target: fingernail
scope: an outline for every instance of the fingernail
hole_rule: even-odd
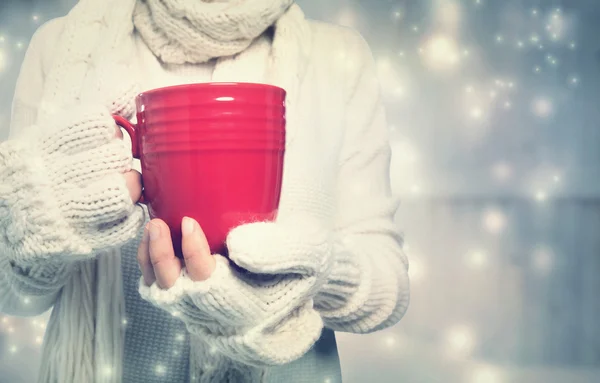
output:
[[[188,217],[184,217],[182,221],[182,233],[185,237],[193,233],[195,229],[195,223],[192,219]]]
[[[151,241],[153,241],[157,240],[160,236],[161,230],[160,231],[160,226],[150,222],[148,226],[149,226],[149,236]]]

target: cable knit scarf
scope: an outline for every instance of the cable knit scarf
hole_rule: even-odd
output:
[[[219,1],[185,0],[140,0],[136,9],[134,20],[136,26],[147,44],[157,57],[166,62],[175,64],[203,62],[211,58],[228,56],[239,53],[249,47],[252,41],[283,15],[294,0],[223,0]]]
[[[133,100],[139,90],[135,76],[139,71],[135,70],[136,61],[133,35],[137,29],[154,54],[166,63],[199,63],[212,58],[218,58],[212,81],[261,82],[280,86],[287,90],[288,140],[293,140],[296,124],[295,96],[306,69],[310,47],[310,32],[301,10],[289,0],[80,0],[66,18],[63,34],[55,49],[55,60],[47,75],[38,117],[41,125],[46,116],[63,111],[80,103],[103,103],[111,108],[112,112],[131,119],[134,114]],[[93,259],[76,263],[72,276],[57,299],[47,331],[45,348],[43,352],[40,382],[47,383],[93,382],[100,383],[120,383],[122,373],[124,300],[121,281],[120,250],[109,250]],[[204,377],[202,381],[212,381],[210,376],[200,370],[200,363],[191,360],[192,375]],[[191,341],[192,360],[205,354],[199,341]],[[257,38],[272,24],[275,28],[272,42]]]

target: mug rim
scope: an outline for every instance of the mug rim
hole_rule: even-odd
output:
[[[274,85],[249,82],[207,82],[205,83],[198,83],[174,85],[165,87],[157,88],[142,92],[137,95],[137,99],[140,99],[145,96],[150,96],[159,93],[166,93],[187,88],[199,88],[220,87],[227,88],[232,87],[248,89],[269,89],[273,91],[283,92],[283,96],[287,95],[285,89]]]

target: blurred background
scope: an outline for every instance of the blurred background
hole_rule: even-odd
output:
[[[600,382],[600,104],[600,1],[590,0],[298,0],[309,17],[349,26],[359,30],[370,43],[377,63],[386,100],[393,148],[392,183],[403,204],[398,214],[398,227],[405,233],[412,283],[412,303],[407,315],[395,328],[367,336],[338,334],[345,382],[470,383],[587,383]],[[75,0],[0,0],[0,139],[7,138],[13,89],[23,55],[33,32],[48,19],[66,14]],[[0,316],[0,383],[34,382],[46,316],[26,319]]]

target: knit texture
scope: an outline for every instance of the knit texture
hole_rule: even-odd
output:
[[[82,106],[68,115],[47,121],[45,134],[28,142],[14,140],[3,143],[0,149],[0,177],[3,181],[0,191],[0,240],[9,251],[8,258],[18,263],[62,255],[77,257],[89,257],[96,251],[123,243],[132,238],[143,218],[141,209],[132,204],[122,173],[131,169],[131,156],[121,141],[115,138],[114,122],[107,109],[102,106],[96,107]]]
[[[393,220],[397,204],[389,190],[389,148],[387,132],[372,59],[365,41],[350,31],[305,21],[295,6],[277,21],[272,43],[262,39],[253,42],[242,54],[218,59],[212,75],[213,81],[257,81],[280,85],[288,91],[288,133],[283,186],[278,218],[275,223],[250,223],[233,230],[228,239],[231,262],[217,255],[221,267],[206,283],[191,282],[183,272],[176,289],[164,290],[141,285],[140,292],[160,310],[130,302],[143,313],[177,311],[180,315],[171,318],[185,322],[190,342],[190,378],[216,381],[229,374],[231,382],[242,376],[269,381],[269,376],[287,376],[291,382],[310,382],[326,380],[318,371],[294,373],[295,359],[314,354],[312,345],[320,335],[322,325],[341,331],[369,332],[396,324],[408,306],[407,264]],[[120,382],[122,354],[119,347],[123,312],[120,279],[120,257],[110,252],[93,261],[75,262],[68,284],[61,289],[50,275],[62,269],[53,266],[8,268],[1,262],[0,294],[3,311],[27,313],[43,310],[56,301],[46,338],[41,382]],[[118,45],[136,48],[127,23],[113,23],[120,29],[98,34],[108,39],[100,43],[103,48],[87,56],[90,42],[71,45],[67,39],[53,53],[57,58],[44,85],[46,97],[41,97],[38,120],[45,121],[62,109],[59,103],[48,102],[53,89],[76,99],[108,103],[123,115],[131,117],[131,104],[126,101],[140,67],[135,60],[102,56]],[[107,21],[121,19],[125,2],[104,5],[113,12],[101,13],[97,3],[82,1],[70,16],[63,37],[76,30],[108,25]],[[19,298],[17,275],[33,283],[40,276],[49,283],[40,290],[39,298],[28,302],[35,307],[26,307]],[[85,77],[86,90],[79,96],[75,85],[58,81],[69,70]],[[130,243],[121,256],[134,261],[135,245]],[[144,324],[159,333],[166,325],[157,322]],[[95,65],[90,70],[78,62],[85,56]],[[118,93],[105,90],[111,84],[124,84]],[[288,291],[295,299],[274,299]],[[238,263],[248,270],[243,274],[231,263]],[[113,72],[123,75],[123,82],[109,76]],[[66,333],[65,324],[72,324],[73,337]],[[136,350],[125,349],[125,361]],[[76,307],[84,310],[71,320]],[[289,375],[272,372],[288,368]],[[68,47],[77,51],[70,56],[65,53]],[[282,319],[271,322],[270,314]],[[277,302],[272,310],[266,302]],[[231,295],[238,287],[241,295]],[[249,321],[240,320],[247,312]],[[229,321],[227,326],[215,317]],[[284,364],[280,367],[265,367],[274,364]],[[78,358],[64,359],[75,354]]]
[[[293,4],[292,0],[203,1],[170,0],[138,0],[134,15],[134,23],[146,43],[156,56],[166,63],[201,63],[213,58],[227,57],[243,51],[270,26],[274,24],[285,12]]]
[[[184,320],[190,332],[216,349],[217,353],[245,364],[259,366],[288,363],[302,356],[321,335],[322,325],[319,315],[312,308],[311,298],[326,270],[312,270],[312,278],[301,279],[285,270],[271,278],[263,278],[269,270],[251,270],[257,273],[243,275],[236,273],[225,263],[227,271],[210,277],[211,291],[206,294],[194,294],[193,288],[182,288],[178,285],[169,291],[163,291],[155,285],[147,291],[141,282],[140,289],[142,297],[170,312],[174,312]],[[292,28],[286,29],[286,25],[297,22],[301,17],[295,8],[279,20],[273,43],[264,36],[256,40],[244,51],[232,58],[223,58],[219,60],[212,76],[213,81],[233,81],[270,82],[290,90],[286,103],[293,103],[297,79],[286,75],[287,71],[294,73],[293,67],[302,61],[299,56],[291,54],[304,47],[297,40],[301,38],[303,28]],[[240,252],[230,242],[228,255],[240,267],[248,269],[236,256]],[[294,122],[288,123],[287,130],[289,135],[301,128]],[[326,265],[329,251],[317,251],[314,256],[323,255],[322,262]],[[290,330],[293,326],[305,335],[299,340]],[[268,72],[269,58],[277,55],[274,68]],[[187,287],[191,281],[183,275],[179,282]],[[313,252],[316,247],[306,245],[302,254]],[[299,256],[297,252],[289,254],[291,258]],[[196,373],[208,376],[207,370]],[[321,241],[326,242],[327,236],[322,234]],[[259,375],[259,368],[254,368],[255,375]],[[280,253],[271,257],[283,258]]]
[[[133,238],[143,222],[143,215],[140,208],[134,206],[122,178],[121,197],[135,210],[123,218],[126,222],[131,218],[130,232],[124,234],[120,243],[117,238],[108,246],[93,252],[92,256],[74,263],[69,274],[60,285],[51,285],[54,291],[36,300],[42,305],[34,308],[29,304],[25,304],[27,310],[39,310],[55,304],[45,335],[45,343],[53,346],[43,348],[39,382],[64,382],[93,381],[99,383],[120,379],[123,354],[121,320],[124,307],[121,289],[119,247],[129,238]],[[128,13],[126,3],[118,7],[80,2],[65,20],[71,20],[61,25],[61,39],[54,43],[51,61],[42,60],[43,87],[31,91],[38,93],[35,124],[26,127],[28,133],[14,134],[27,145],[38,138],[50,136],[68,125],[49,123],[65,116],[77,116],[79,110],[90,107],[97,110],[103,107],[103,127],[109,120],[111,139],[116,128],[109,116],[117,113],[129,119],[133,112],[131,101],[136,93],[136,86],[130,74],[128,49],[119,50],[121,56],[110,59],[104,52],[112,50],[123,41],[122,36],[134,28],[122,19]],[[5,297],[6,305],[32,300],[18,290]],[[115,25],[111,33],[101,33],[98,21],[110,20]],[[15,104],[17,113],[21,105],[31,104],[31,97],[25,97],[22,103],[19,99]],[[17,274],[12,270],[6,273],[9,287]],[[111,184],[105,185],[98,183],[99,190],[112,190]],[[99,6],[108,8],[99,13],[92,9]],[[122,153],[126,153],[130,162],[131,156],[120,143]],[[112,225],[100,225],[100,231],[105,227],[110,229]],[[88,52],[93,46],[95,55]],[[16,94],[25,93],[22,87]],[[23,64],[25,69],[32,64]],[[16,121],[24,120],[17,116]]]

